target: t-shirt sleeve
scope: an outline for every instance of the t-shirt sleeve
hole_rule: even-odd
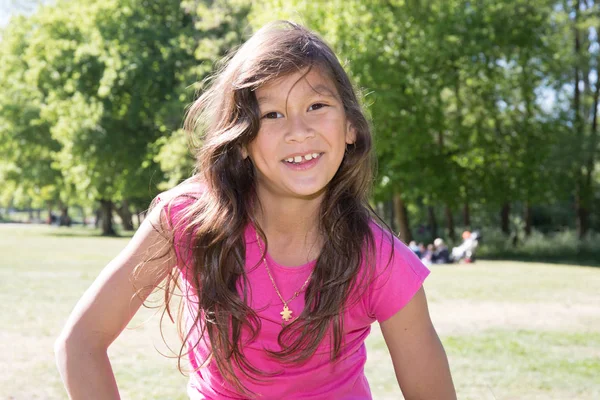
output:
[[[155,197],[152,203],[154,207],[161,207],[165,221],[169,230],[173,235],[173,244],[178,268],[185,274],[191,264],[191,257],[192,237],[191,230],[187,226],[190,222],[188,213],[192,205],[202,195],[203,187],[198,185],[194,186],[189,184],[182,185],[161,193]]]
[[[374,231],[376,248],[376,263],[375,274],[369,289],[370,293],[369,312],[379,322],[387,320],[407,305],[419,289],[430,272],[412,251],[396,237],[390,237],[389,232],[385,232],[380,228]]]
[[[172,231],[176,229],[179,229],[182,224],[186,208],[193,202],[193,199],[184,195],[174,195],[168,192],[163,192],[156,196],[152,203],[153,203],[155,207],[161,207],[165,217],[167,228]],[[179,232],[173,232],[177,234]]]

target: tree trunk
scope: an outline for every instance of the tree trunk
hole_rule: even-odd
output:
[[[138,209],[136,209],[137,225],[137,227],[141,226],[141,211]]]
[[[446,205],[445,208],[446,219],[448,232],[448,236],[451,240],[455,241],[455,230],[452,212],[450,206]]]
[[[531,235],[532,231],[532,219],[531,206],[529,202],[527,202],[525,206],[524,214],[525,226],[525,236],[528,237]]]
[[[582,126],[582,122],[580,106],[581,102],[580,97],[580,89],[579,85],[580,79],[579,66],[580,48],[581,48],[578,25],[579,21],[579,15],[580,1],[576,0],[574,14],[574,41],[575,53],[574,84],[574,93],[573,104],[575,120],[574,128],[575,128],[577,136],[581,136],[583,132],[581,130]]]
[[[578,236],[581,240],[585,237],[590,227],[590,223],[589,219],[594,199],[593,177],[596,166],[596,157],[598,145],[598,109],[600,97],[600,82],[596,81],[593,99],[591,131],[589,137],[589,144],[583,146],[584,150],[585,158],[578,185],[576,190],[576,212]],[[600,62],[600,56],[597,56],[597,62]],[[600,44],[600,39],[597,39],[597,44]]]
[[[465,200],[463,208],[463,223],[467,229],[470,229],[471,222],[470,217],[470,210],[468,200]]]
[[[509,221],[510,211],[510,205],[507,201],[506,203],[504,203],[501,209],[500,215],[501,219],[501,228],[502,232],[506,235],[510,235],[510,225]]]
[[[102,219],[102,205],[101,207],[96,209],[95,214],[95,221],[94,226],[97,230],[100,226],[100,223]]]
[[[62,205],[61,206],[61,215],[59,219],[59,226],[66,226],[70,227],[71,225],[71,219],[68,213],[68,206]]]
[[[141,210],[139,217],[140,217],[142,222],[146,219],[148,211],[147,210],[143,210],[142,212]],[[383,208],[385,205],[385,203],[382,203],[381,208],[382,206],[382,210],[379,214],[384,220],[385,222],[385,214],[383,210]]]
[[[79,207],[82,217],[82,223],[83,227],[87,227],[87,216],[85,210],[85,208],[81,206],[82,207]]]
[[[583,239],[586,235],[589,229],[589,212],[586,206],[584,198],[585,198],[585,194],[583,189],[580,184],[577,190],[575,202],[576,202],[576,209],[577,231],[579,239]]]
[[[112,217],[113,205],[112,201],[104,199],[100,200],[102,212],[101,215],[102,236],[116,236],[116,233],[113,227]]]
[[[46,202],[47,209],[48,215],[47,220],[47,224],[51,225],[53,221],[52,220],[53,215],[52,212],[52,205],[50,202]]]
[[[394,212],[399,230],[399,235],[401,240],[406,243],[410,242],[413,238],[410,229],[407,210],[400,193],[394,193],[393,198]]]
[[[580,0],[575,0],[574,5],[574,20],[573,24],[575,44],[574,42],[575,54],[574,83],[574,96],[573,100],[574,116],[574,127],[578,154],[582,152],[584,155],[586,151],[584,143],[584,123],[581,111],[581,95],[579,86],[580,78],[580,59],[581,48],[579,24],[580,10]],[[579,238],[583,238],[587,232],[589,226],[588,221],[588,212],[586,198],[586,189],[582,177],[582,163],[578,163],[575,167],[576,176],[575,201],[577,230]],[[594,126],[592,126],[592,132],[594,132]]]
[[[394,210],[394,203],[392,198],[391,200],[385,201],[384,204],[384,219],[389,225],[389,226],[393,232],[397,232],[397,229]]]
[[[130,231],[134,230],[131,213],[129,209],[128,201],[125,199],[121,201],[121,206],[116,208],[115,210],[121,219],[123,226],[123,230]]]
[[[428,206],[428,223],[430,228],[431,236],[430,241],[432,241],[436,238],[438,237],[438,228],[437,221],[434,208],[433,206]]]

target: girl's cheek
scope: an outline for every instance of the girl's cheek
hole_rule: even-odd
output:
[[[268,122],[270,123],[265,123],[260,129],[258,133],[263,132],[265,136],[271,136],[277,132],[280,132],[283,126],[282,124],[277,122],[271,121]]]

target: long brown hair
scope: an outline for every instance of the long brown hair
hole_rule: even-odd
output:
[[[374,241],[370,227],[371,211],[368,202],[373,176],[372,142],[370,128],[349,78],[332,50],[319,36],[299,25],[286,21],[278,21],[261,28],[233,55],[224,61],[208,87],[189,109],[184,126],[188,132],[202,135],[202,145],[197,152],[197,173],[206,188],[205,193],[188,207],[179,229],[186,235],[191,255],[190,267],[199,302],[196,322],[210,341],[213,359],[223,377],[240,391],[248,392],[234,372],[232,364],[252,379],[259,379],[263,372],[251,366],[242,354],[241,331],[246,327],[255,339],[260,333],[260,321],[256,313],[247,305],[248,288],[245,264],[245,227],[252,222],[265,244],[266,238],[255,218],[257,205],[255,171],[250,159],[243,157],[241,150],[256,137],[260,124],[259,109],[255,94],[257,88],[282,76],[314,67],[331,78],[342,101],[346,116],[356,133],[355,143],[348,145],[339,169],[327,187],[319,212],[319,232],[325,239],[305,295],[305,307],[298,319],[283,328],[278,339],[283,351],[268,353],[283,363],[299,363],[311,357],[321,342],[328,336],[331,341],[331,360],[338,360],[343,344],[343,310],[348,306],[349,294],[360,286],[364,276],[360,271],[364,260],[372,260]],[[166,291],[167,308],[171,291]],[[176,280],[173,273],[168,279]]]

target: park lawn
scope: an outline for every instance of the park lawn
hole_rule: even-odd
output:
[[[600,268],[493,261],[481,261],[473,265],[434,266],[425,286],[433,320],[448,354],[459,399],[600,399]],[[53,358],[53,343],[74,304],[105,264],[126,245],[128,238],[102,238],[90,230],[37,226],[0,224],[0,366],[0,399],[66,399]],[[185,399],[185,378],[177,371],[176,360],[160,354],[170,354],[168,346],[178,349],[174,331],[167,321],[163,325],[168,347],[162,339],[156,310],[142,309],[109,350],[123,399]],[[376,324],[367,342],[369,359],[365,368],[375,399],[397,399],[400,395],[382,335]]]

